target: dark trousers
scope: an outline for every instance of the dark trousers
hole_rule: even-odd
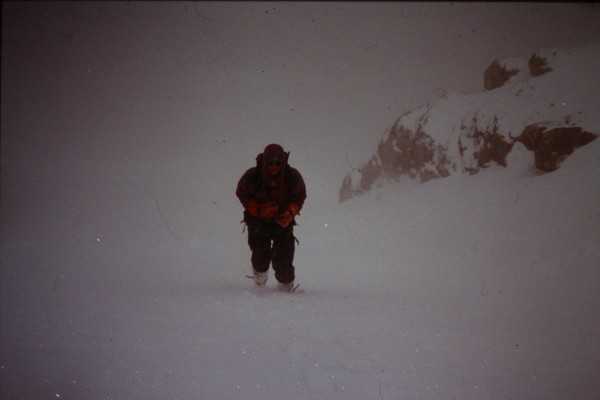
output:
[[[293,234],[292,226],[274,235],[265,235],[260,233],[255,230],[250,229],[248,233],[248,243],[252,252],[251,261],[254,270],[258,272],[267,272],[270,264],[272,264],[276,280],[282,283],[289,283],[295,280],[295,270],[293,263],[295,248],[295,238]]]

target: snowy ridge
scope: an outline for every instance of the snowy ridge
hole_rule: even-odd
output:
[[[345,178],[340,191],[340,200],[344,200],[366,191],[383,180],[399,180],[403,176],[424,181],[434,178],[446,177],[454,173],[476,173],[493,163],[506,166],[506,157],[516,141],[523,142],[532,153],[529,158],[540,170],[554,170],[575,148],[588,143],[600,133],[600,123],[593,113],[600,108],[600,84],[596,76],[600,66],[600,46],[594,45],[567,51],[553,50],[541,50],[529,59],[513,59],[495,60],[494,64],[511,72],[501,87],[475,94],[450,93],[401,116],[386,133],[379,144],[376,155],[367,163]],[[531,131],[540,132],[531,140]]]

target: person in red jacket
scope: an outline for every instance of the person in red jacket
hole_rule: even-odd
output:
[[[248,229],[248,243],[252,254],[251,259],[254,280],[257,286],[264,286],[268,278],[268,270],[271,263],[274,270],[279,289],[283,291],[294,291],[295,269],[293,265],[296,239],[293,234],[293,227],[296,223],[295,218],[302,208],[306,197],[306,190],[303,178],[299,171],[288,164],[289,152],[285,152],[279,144],[270,144],[256,157],[257,165],[247,170],[240,179],[237,186],[236,194],[244,208],[244,221]]]

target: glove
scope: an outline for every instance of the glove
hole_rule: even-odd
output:
[[[272,219],[275,215],[279,209],[279,208],[278,204],[274,201],[272,201],[272,202],[260,204],[258,207],[258,212],[261,217],[268,219]]]
[[[275,220],[280,226],[285,227],[283,228],[288,227],[291,222],[293,218],[292,214],[288,211],[284,211],[280,213],[275,217]]]
[[[299,208],[297,204],[293,203],[289,203],[285,208],[285,210],[278,214],[275,218],[275,220],[280,226],[285,227],[289,226],[294,217],[299,214]]]
[[[256,201],[257,200],[251,199],[247,202],[246,206],[246,210],[253,216],[258,216],[258,205]]]
[[[299,210],[300,212],[298,205],[295,203],[291,202],[286,206],[285,210],[292,214],[292,217],[294,217],[299,214]]]

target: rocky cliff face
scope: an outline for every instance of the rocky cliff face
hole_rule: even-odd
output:
[[[543,50],[535,53],[528,59],[495,59],[484,72],[484,91],[473,95],[458,94],[446,95],[398,118],[380,141],[375,154],[367,163],[355,169],[345,177],[339,192],[340,202],[359,195],[384,182],[406,179],[417,179],[422,182],[459,173],[475,174],[494,164],[507,167],[507,157],[516,143],[520,141],[532,154],[532,164],[541,171],[552,171],[560,167],[561,162],[578,148],[595,139],[600,131],[600,82],[596,75],[600,68],[600,46],[595,45],[569,51]]]

